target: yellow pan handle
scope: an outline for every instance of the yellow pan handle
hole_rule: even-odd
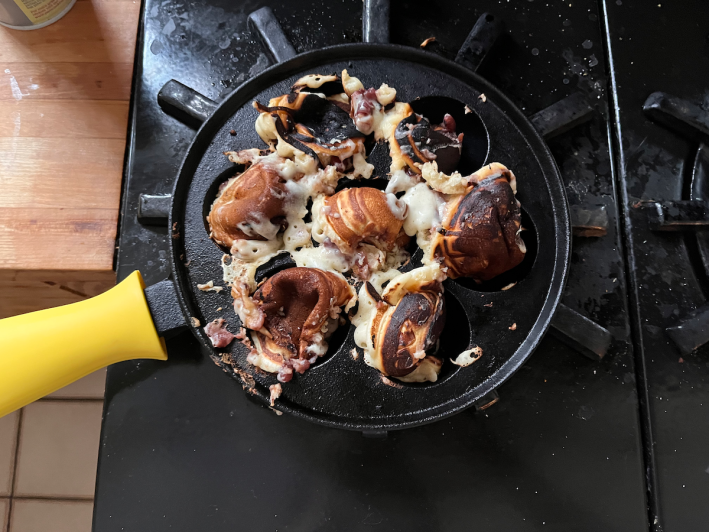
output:
[[[103,294],[77,303],[0,320],[0,417],[65,386],[109,364],[132,359],[167,359],[165,344],[156,332],[144,293],[145,284],[137,270],[119,284]]]

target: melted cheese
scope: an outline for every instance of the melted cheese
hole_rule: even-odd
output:
[[[397,199],[395,195],[391,193],[387,193],[386,196],[387,205],[389,209],[397,220],[402,220],[408,219],[407,218],[408,207],[406,203],[401,201]]]
[[[411,175],[403,170],[398,170],[392,173],[385,191],[388,193],[394,193],[405,192],[417,185],[421,180],[418,175]]]
[[[230,250],[232,256],[240,260],[247,262],[251,262],[256,261],[265,257],[270,257],[279,251],[282,245],[281,239],[275,238],[269,241],[247,240],[239,239],[235,240]]]
[[[311,229],[312,223],[305,223],[304,218],[307,214],[307,200],[325,192],[332,193],[340,176],[333,166],[329,166],[324,169],[319,170],[315,173],[304,176],[296,181],[290,181],[285,184],[288,192],[288,199],[285,206],[286,216],[288,226],[284,233],[283,238],[285,249],[290,252],[294,252],[298,248],[311,246]]]
[[[260,138],[266,143],[270,145],[273,145],[278,137],[277,131],[273,117],[268,113],[260,113],[255,122],[255,129]]]
[[[338,248],[345,247],[338,234],[332,228],[327,219],[327,215],[330,211],[330,207],[325,205],[326,196],[322,195],[315,198],[311,209],[312,223],[312,239],[319,244],[323,244],[327,241],[333,242]]]
[[[228,157],[230,162],[237,164],[250,164],[261,157],[260,152],[262,151],[257,148],[252,148],[250,149],[243,150],[236,152],[232,151],[223,153]]]
[[[397,268],[392,268],[387,270],[376,272],[370,277],[369,282],[372,286],[376,289],[377,293],[381,294],[385,283],[389,282],[402,274]]]
[[[349,106],[350,104],[350,100],[347,94],[343,92],[344,93],[341,93],[329,96],[327,99],[334,102],[338,102],[346,104]]]
[[[438,171],[438,167],[436,161],[427,162],[422,165],[418,164],[416,166],[420,168],[423,179],[427,182],[430,187],[439,192],[446,194],[453,194],[457,195],[465,193],[469,185],[469,180],[458,172],[454,172],[450,175]]]
[[[350,260],[335,247],[331,246],[320,246],[316,247],[305,247],[292,252],[291,254],[297,266],[316,268],[342,273],[347,272],[351,267]]]
[[[358,293],[358,300],[359,304],[357,312],[351,319],[352,324],[356,327],[354,335],[354,340],[357,346],[363,349],[365,362],[370,361],[369,365],[371,365],[371,359],[374,349],[372,342],[371,325],[377,309],[377,302],[372,298],[368,292],[365,284],[363,284]]]
[[[262,256],[254,260],[245,260],[229,255],[224,255],[221,262],[223,273],[223,280],[227,285],[234,286],[240,283],[244,284],[252,291],[256,290],[255,276],[257,268],[270,260],[283,251],[278,251],[271,254]]]
[[[374,171],[374,165],[367,162],[365,157],[363,153],[358,152],[353,155],[352,163],[353,161],[353,173],[354,177],[360,177],[365,179],[369,179]]]
[[[294,170],[299,173],[306,174],[311,174],[317,171],[318,166],[318,162],[313,158],[304,152],[295,148],[286,142],[277,135],[278,141],[276,147],[276,152],[280,157],[292,160],[294,164]]]
[[[336,75],[309,74],[301,78],[295,82],[294,87],[306,87],[314,89],[319,88],[325,83],[338,80]]]
[[[441,365],[439,361],[426,356],[413,372],[403,377],[395,377],[399,381],[408,383],[415,382],[436,382],[441,369]]]
[[[363,90],[364,86],[358,78],[350,76],[349,75],[346,69],[342,71],[342,81],[344,90],[346,94],[351,97],[352,94],[358,90]]]
[[[394,133],[399,122],[414,112],[408,103],[396,102],[393,108],[383,113],[374,130],[375,139],[378,141],[386,140],[387,141],[394,141]]]
[[[305,222],[300,218],[289,222],[289,224],[283,235],[284,250],[291,252],[294,252],[296,249],[310,245],[311,241],[310,224]]]
[[[417,244],[423,253],[422,260],[421,259],[422,265],[427,266],[432,264],[437,263],[436,257],[433,256],[432,247],[432,242],[433,236],[431,231],[419,231],[416,236]]]
[[[376,90],[377,99],[381,105],[386,106],[394,102],[397,92],[395,88],[389,87],[386,83],[382,83],[379,89]]]
[[[427,266],[423,266],[397,276],[384,290],[382,294],[382,298],[391,305],[396,305],[406,293],[415,291],[420,287],[433,282],[443,282],[445,276],[441,270],[439,264],[435,263]]]
[[[334,166],[329,166],[323,169],[308,173],[298,180],[298,184],[303,187],[308,197],[314,197],[321,194],[325,194],[329,195],[334,194],[337,185],[342,175],[338,172]]]
[[[515,175],[500,163],[495,162],[487,164],[477,171],[468,176],[463,176],[457,171],[449,175],[438,171],[438,167],[436,161],[431,161],[423,164],[416,164],[417,167],[421,169],[422,177],[433,189],[445,194],[452,195],[459,195],[465,193],[470,186],[488,179],[493,179],[499,177],[505,172],[509,172],[510,186],[514,194],[517,192]]]
[[[255,213],[251,213],[251,218],[247,221],[236,224],[236,227],[246,235],[252,237],[260,236],[269,240],[274,240],[280,229],[280,225],[274,224],[268,219]]]
[[[451,359],[452,363],[462,367],[466,367],[470,365],[476,361],[482,356],[483,352],[481,348],[476,346],[476,347],[467,350],[460,353],[455,359]]]
[[[420,232],[426,232],[441,225],[440,210],[441,204],[445,203],[444,199],[438,194],[434,192],[424,183],[419,183],[408,190],[400,200],[408,206],[408,214],[404,223],[404,230],[408,236],[412,236],[416,235]]]

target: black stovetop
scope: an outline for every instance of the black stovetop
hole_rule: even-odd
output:
[[[709,44],[705,31],[709,10],[702,1],[683,2],[683,7],[630,0],[553,2],[481,0],[438,4],[392,1],[391,42],[417,47],[427,36],[438,38],[426,50],[452,59],[480,14],[487,11],[504,20],[507,32],[479,72],[504,92],[529,116],[576,91],[584,92],[597,109],[592,120],[548,142],[566,183],[569,202],[582,208],[606,207],[610,225],[604,238],[574,238],[572,262],[564,303],[611,331],[615,339],[603,361],[591,361],[548,335],[529,362],[499,390],[501,401],[485,411],[470,410],[440,422],[375,438],[317,426],[276,414],[250,400],[238,384],[201,353],[190,332],[168,340],[170,361],[125,362],[109,368],[94,517],[94,531],[144,530],[443,531],[492,530],[701,530],[709,517],[709,415],[709,348],[682,357],[663,332],[709,298],[686,237],[650,232],[641,209],[630,208],[639,199],[683,199],[682,177],[697,145],[645,119],[640,106],[650,93],[660,89],[702,105],[709,92]],[[160,111],[155,97],[164,83],[174,78],[217,101],[271,63],[265,48],[247,24],[248,13],[269,4],[298,52],[361,39],[361,2],[228,2],[223,0],[171,1],[145,0],[139,34],[117,262],[119,280],[138,268],[149,285],[168,277],[168,228],[143,225],[136,218],[139,194],[169,192],[194,131]]]

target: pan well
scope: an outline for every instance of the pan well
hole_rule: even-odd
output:
[[[528,276],[534,266],[537,257],[538,247],[537,235],[535,225],[522,203],[522,226],[523,230],[520,236],[524,242],[526,247],[526,251],[525,256],[522,262],[513,268],[501,274],[490,280],[482,282],[477,282],[473,279],[460,277],[454,280],[457,284],[470,290],[480,292],[494,292],[504,290],[512,290]],[[518,199],[523,203],[523,199],[518,196]]]

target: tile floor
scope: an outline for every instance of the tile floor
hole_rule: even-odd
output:
[[[101,370],[12,414],[0,418],[0,532],[91,532],[93,501],[104,392],[105,370]]]

